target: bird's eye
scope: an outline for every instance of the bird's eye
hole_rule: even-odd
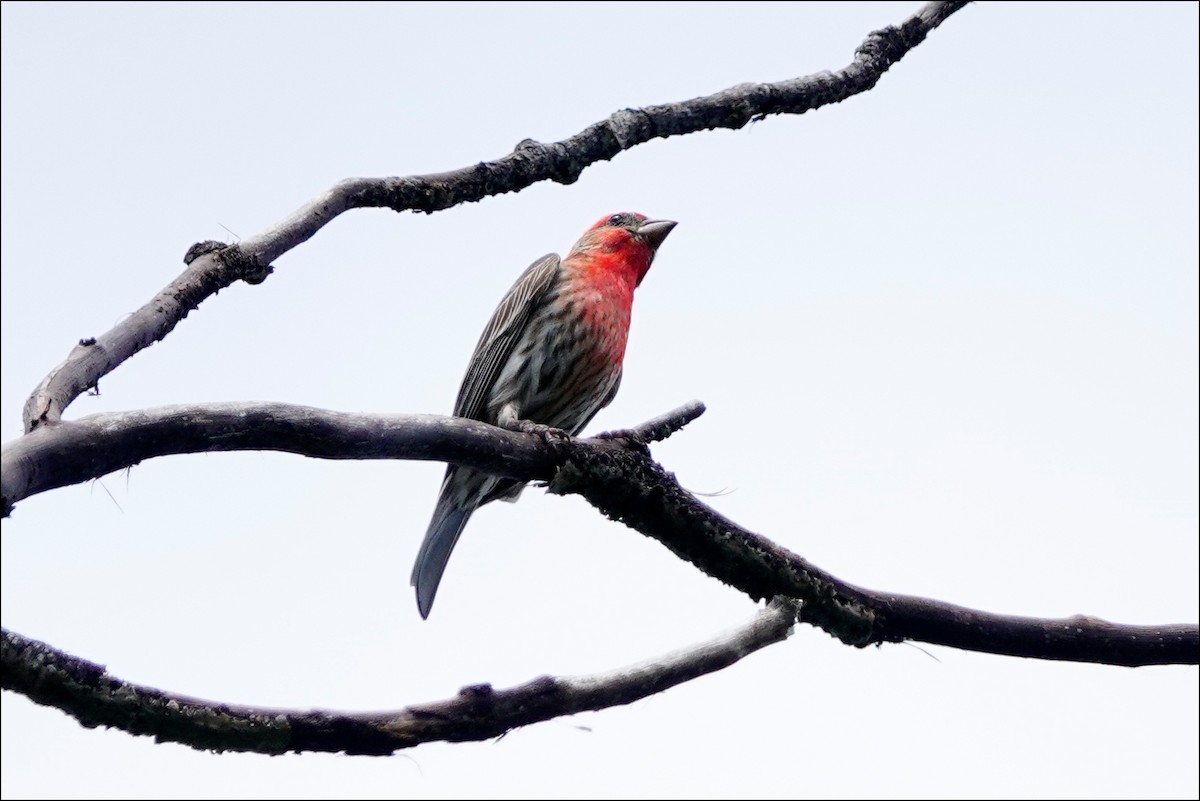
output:
[[[620,226],[624,221],[624,216],[621,214],[614,214],[609,218],[608,223],[613,226]]]

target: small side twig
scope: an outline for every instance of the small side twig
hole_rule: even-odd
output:
[[[663,441],[699,417],[707,410],[702,401],[694,400],[673,410],[632,428],[607,431],[597,435],[592,439],[605,440],[625,440],[642,447],[652,442]]]

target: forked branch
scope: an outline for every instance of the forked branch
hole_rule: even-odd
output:
[[[1123,665],[1196,664],[1200,659],[1200,628],[1194,625],[1127,626],[1082,616],[1059,620],[996,615],[934,600],[860,588],[839,579],[775,543],[734,523],[693,496],[652,458],[644,442],[665,438],[702,414],[704,404],[693,402],[637,427],[589,439],[549,442],[536,435],[517,433],[475,421],[428,415],[378,415],[350,414],[286,404],[204,404],[95,415],[36,430],[6,445],[3,451],[3,501],[6,512],[20,499],[46,490],[99,477],[150,458],[187,453],[242,450],[275,450],[328,459],[415,459],[451,462],[519,480],[548,481],[551,492],[579,494],[605,514],[655,539],[708,574],[759,600],[779,595],[804,601],[802,619],[855,646],[910,640],[1014,656]]]
[[[901,25],[870,33],[846,68],[776,83],[745,84],[689,101],[619,111],[558,143],[523,141],[505,157],[436,175],[344,180],[272,228],[237,244],[201,243],[187,251],[187,269],[154,298],[107,333],[83,340],[35,388],[24,408],[25,435],[3,447],[3,515],[29,495],[92,479],[161,455],[230,450],[277,450],[330,459],[427,459],[463,464],[501,476],[548,482],[552,492],[580,494],[607,515],[651,536],[707,573],[755,598],[777,598],[745,628],[708,644],[622,671],[582,679],[544,678],[505,691],[478,684],[450,700],[387,713],[355,714],[241,708],[191,699],[125,683],[98,666],[8,631],[3,631],[2,686],[67,711],[88,726],[107,725],[203,748],[277,753],[309,750],[380,754],[431,740],[478,740],[554,716],[626,703],[722,667],[787,635],[796,616],[855,646],[914,640],[1000,654],[1124,665],[1200,662],[1200,630],[1196,625],[1124,626],[1085,617],[1054,620],[1000,616],[926,599],[862,589],[842,581],[792,553],[728,520],[683,489],[650,455],[647,444],[666,438],[704,411],[698,402],[634,428],[587,440],[552,442],[467,420],[425,415],[356,415],[284,404],[205,404],[97,415],[70,422],[60,419],[68,404],[133,355],[163,338],[203,301],[239,280],[259,284],[272,272],[271,261],[312,237],[331,220],[349,209],[374,207],[431,212],[549,180],[570,184],[588,167],[647,141],[717,128],[735,129],[772,114],[799,114],[864,92],[964,2],[931,2]]]

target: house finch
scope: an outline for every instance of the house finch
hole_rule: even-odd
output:
[[[647,273],[657,249],[677,223],[666,220],[649,220],[642,214],[620,213],[601,219],[584,234],[564,260],[552,253],[534,262],[505,295],[479,339],[459,391],[453,414],[519,431],[576,435],[615,396],[620,383],[634,291]],[[421,616],[427,619],[447,561],[469,517],[479,506],[494,500],[516,501],[525,483],[450,464],[411,576]]]

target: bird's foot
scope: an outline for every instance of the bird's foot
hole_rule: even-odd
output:
[[[518,432],[538,435],[549,444],[556,442],[564,442],[570,440],[570,435],[562,429],[537,423],[527,420],[516,420],[506,427]]]

